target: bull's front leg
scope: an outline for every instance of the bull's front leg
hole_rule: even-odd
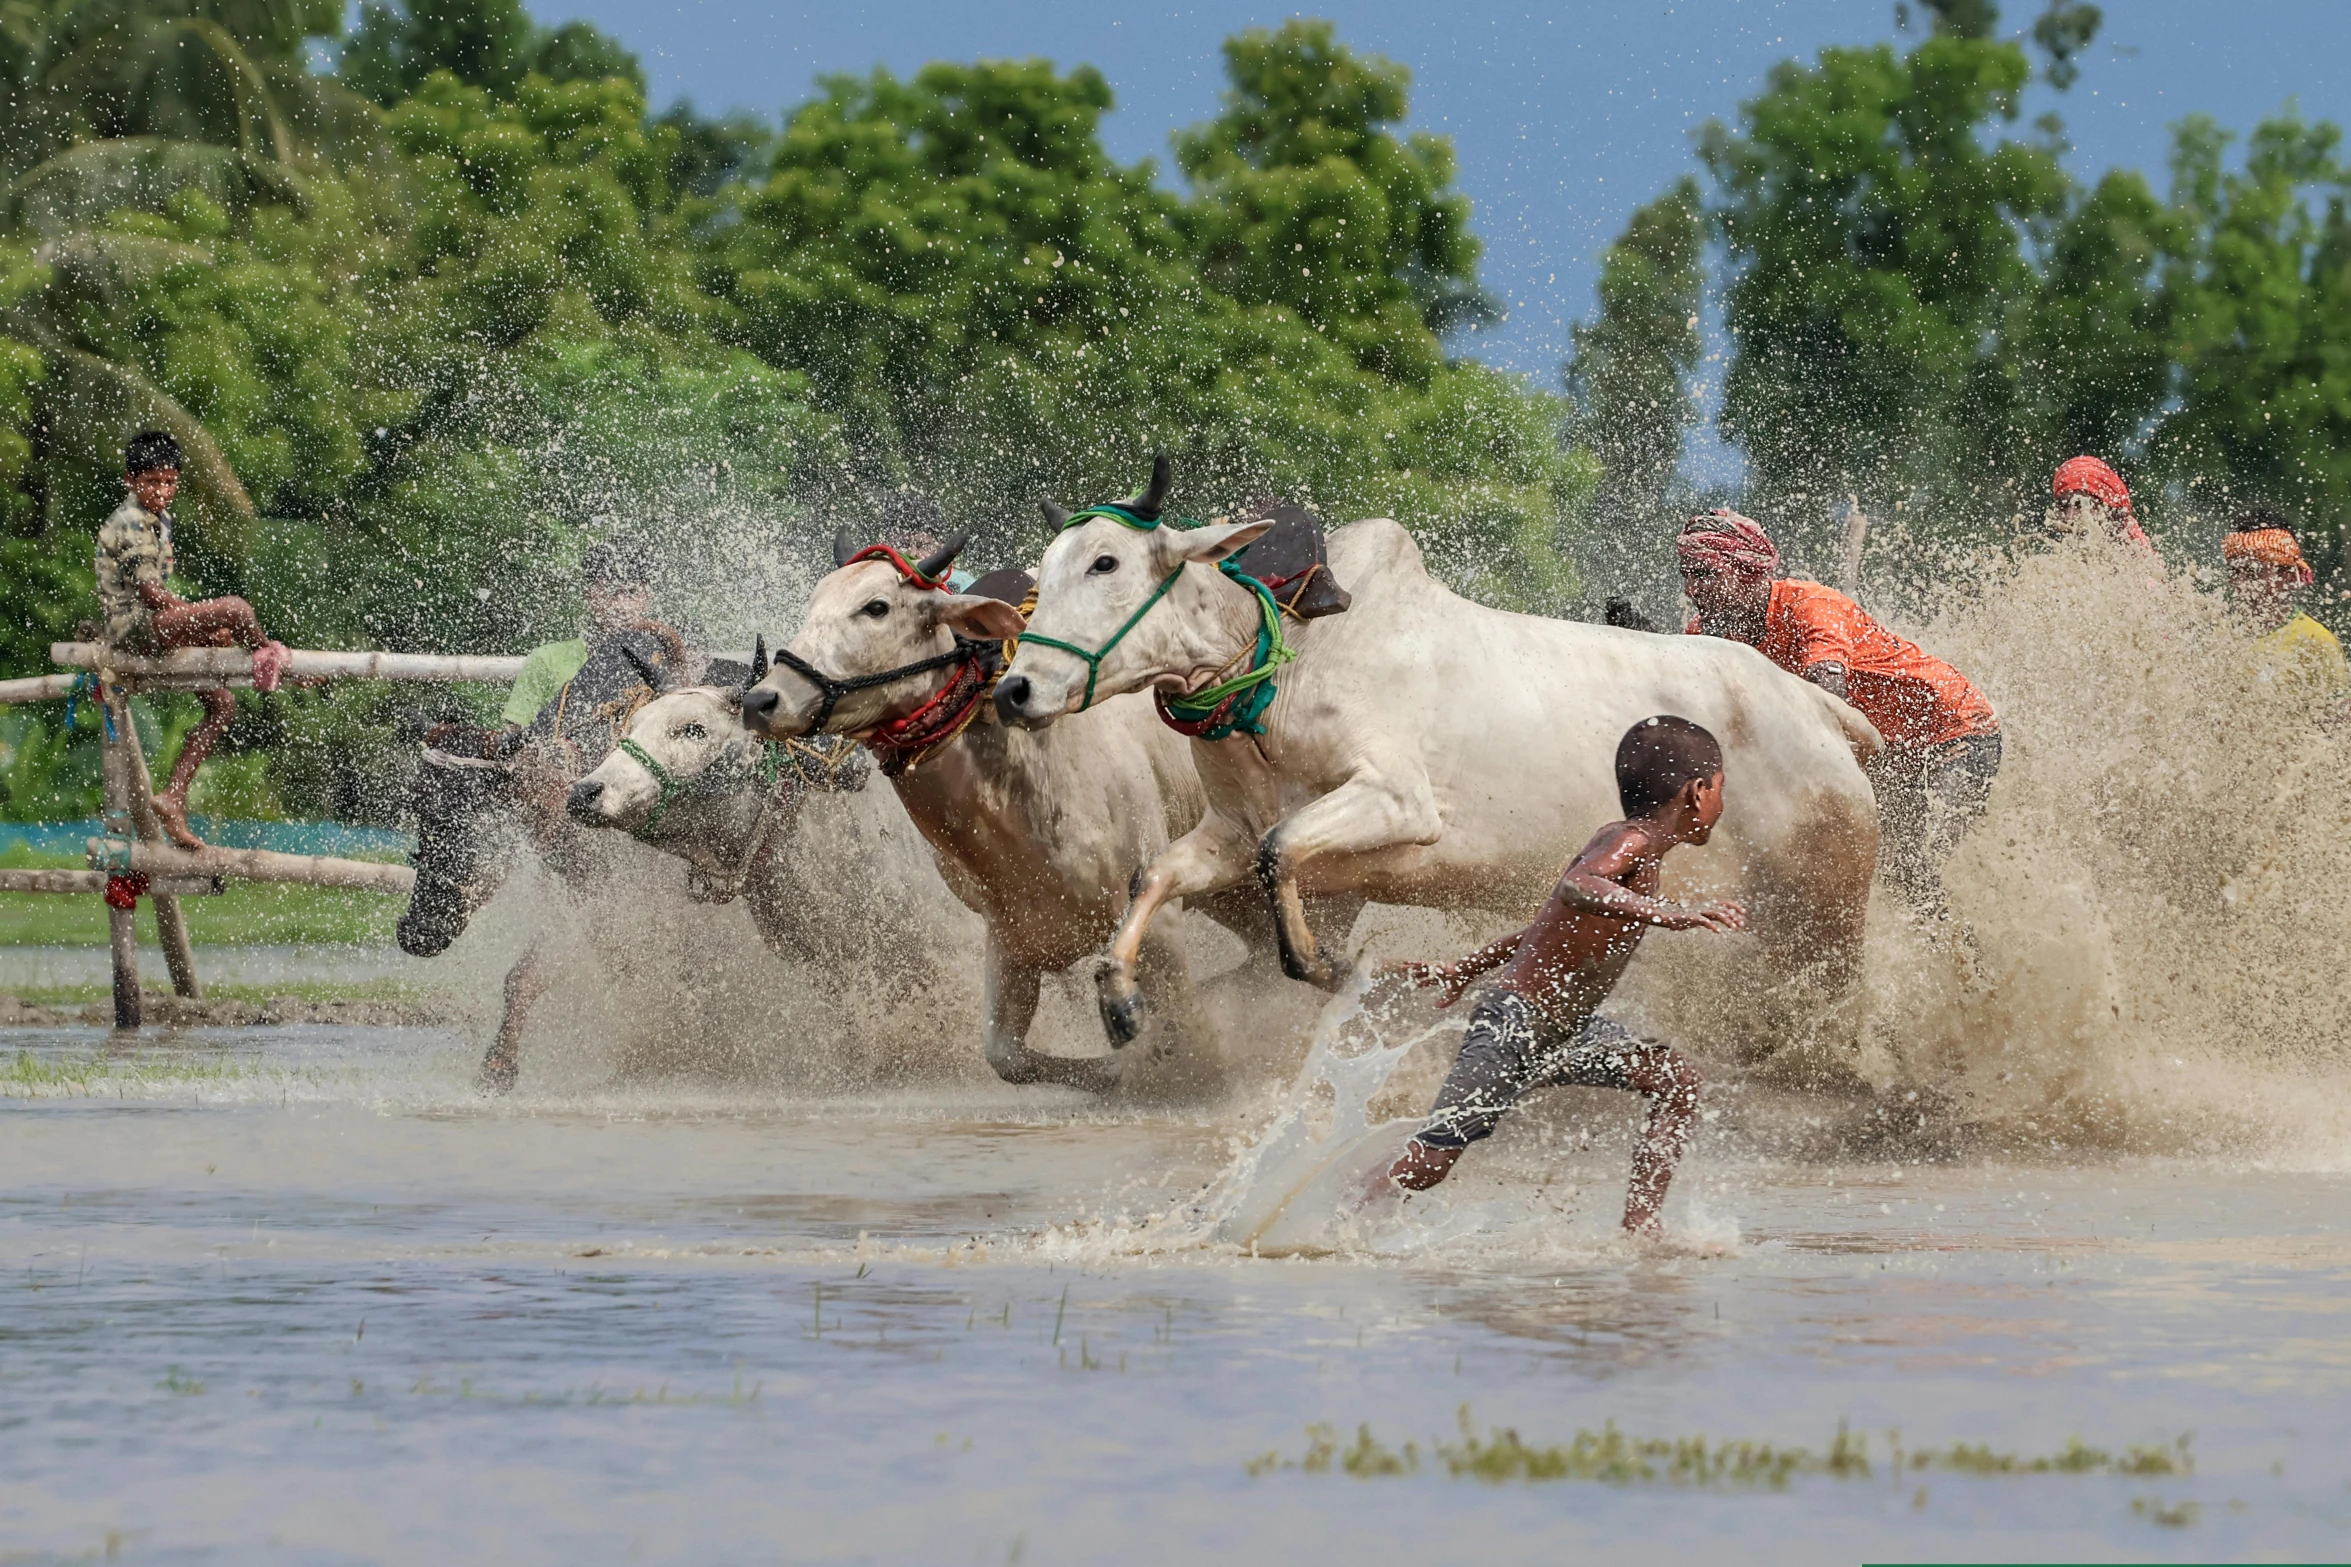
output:
[[[1035,1015],[1040,992],[1041,971],[1034,961],[1008,953],[992,925],[988,936],[985,965],[987,1022],[986,1059],[999,1078],[1010,1084],[1044,1083],[1105,1094],[1118,1086],[1119,1072],[1104,1058],[1068,1058],[1029,1050],[1025,1037]]]
[[[1213,892],[1241,883],[1246,877],[1251,842],[1245,832],[1211,811],[1193,831],[1176,840],[1134,878],[1128,909],[1097,974],[1098,1005],[1107,1036],[1114,1048],[1122,1048],[1139,1036],[1147,1010],[1137,976],[1143,945],[1153,917],[1168,902]]]
[[[501,1023],[480,1069],[478,1084],[483,1090],[502,1094],[511,1091],[518,1079],[521,1038],[530,1013],[549,988],[552,978],[540,944],[535,940],[505,977]]]
[[[1284,971],[1292,978],[1336,992],[1352,966],[1321,955],[1305,914],[1299,884],[1300,870],[1314,860],[1437,841],[1443,824],[1424,773],[1403,777],[1362,774],[1298,810],[1267,833],[1257,848],[1253,869],[1270,900]]]

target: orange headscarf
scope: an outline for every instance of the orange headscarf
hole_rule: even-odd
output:
[[[2056,470],[2052,484],[2052,500],[2062,501],[2068,494],[2085,493],[2119,514],[2123,520],[2117,536],[2152,553],[2154,548],[2137,521],[2127,485],[2112,467],[2098,457],[2085,455],[2069,459]]]
[[[2291,571],[2298,585],[2306,586],[2314,582],[2314,573],[2302,553],[2295,535],[2286,528],[2262,528],[2228,534],[2223,539],[2222,554],[2226,563],[2248,560]]]

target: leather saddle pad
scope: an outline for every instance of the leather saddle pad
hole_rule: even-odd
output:
[[[1351,605],[1351,596],[1333,579],[1327,564],[1324,525],[1319,517],[1301,505],[1269,498],[1254,498],[1236,510],[1233,521],[1275,520],[1273,528],[1234,557],[1240,569],[1266,586],[1285,610],[1303,621],[1344,612]]]
[[[1019,607],[1036,584],[1032,574],[1018,568],[1006,567],[991,571],[979,577],[964,591],[969,595],[995,599]]]

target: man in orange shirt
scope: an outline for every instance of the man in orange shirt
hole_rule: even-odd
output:
[[[1959,672],[1883,626],[1851,599],[1819,583],[1778,577],[1779,553],[1760,525],[1734,512],[1719,510],[1689,519],[1676,541],[1684,591],[1699,611],[1689,630],[1748,643],[1777,665],[1847,701],[1871,721],[1887,744],[1868,766],[1880,809],[1883,864],[1892,882],[1923,916],[1947,919],[1940,868],[1960,838],[1982,812],[2001,760],[2002,736],[1992,704]]]

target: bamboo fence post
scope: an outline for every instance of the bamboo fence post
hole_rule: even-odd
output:
[[[183,911],[176,895],[150,887],[148,895],[153,907],[161,945],[177,996],[200,1000],[203,994]],[[127,755],[131,814],[140,840],[151,842],[165,841],[161,823],[153,807],[152,777],[125,697],[121,698],[122,720],[121,727],[122,743]]]
[[[106,692],[102,738],[102,775],[106,823],[110,833],[119,829],[127,835],[130,827],[132,787],[129,776],[129,753],[119,738],[131,720],[127,702],[111,686]],[[136,933],[136,905],[123,909],[110,900],[106,904],[108,915],[115,1029],[136,1031],[142,1023]]]

